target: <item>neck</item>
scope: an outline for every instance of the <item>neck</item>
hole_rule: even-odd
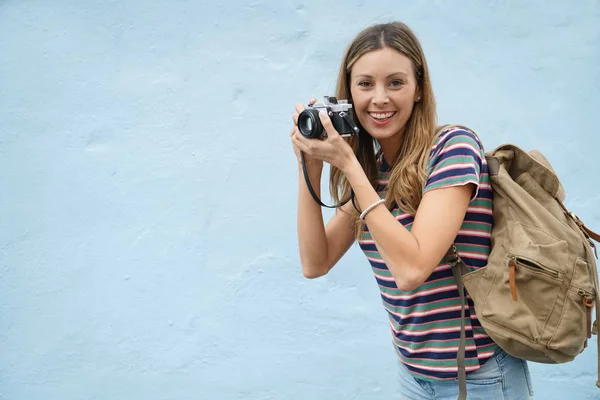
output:
[[[392,164],[401,148],[402,144],[403,135],[395,135],[389,138],[378,140],[379,145],[380,145],[383,156],[385,159],[387,164],[390,165]]]

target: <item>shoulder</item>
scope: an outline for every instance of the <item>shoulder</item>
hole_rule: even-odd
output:
[[[442,131],[435,139],[431,151],[431,155],[439,153],[442,149],[446,151],[450,150],[453,148],[463,148],[470,149],[477,154],[481,154],[483,151],[483,146],[478,136],[473,131],[466,127],[462,126],[450,126]]]
[[[438,134],[432,146],[426,170],[426,180],[424,192],[443,187],[455,186],[473,183],[478,186],[487,169],[483,148],[479,139],[475,133],[466,127],[453,125],[448,127]],[[477,196],[477,190],[475,190],[473,198]]]

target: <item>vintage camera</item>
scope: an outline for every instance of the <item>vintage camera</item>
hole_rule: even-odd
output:
[[[308,108],[302,111],[298,118],[298,126],[302,135],[307,138],[322,138],[326,137],[326,133],[322,125],[318,114],[320,110],[325,110],[328,114],[336,131],[342,136],[350,136],[359,132],[359,129],[354,120],[352,109],[352,105],[346,100],[338,100],[332,96],[324,96],[323,103],[316,103],[313,105],[308,105]]]

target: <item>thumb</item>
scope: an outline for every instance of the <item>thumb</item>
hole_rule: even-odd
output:
[[[321,121],[321,123],[324,129],[328,136],[329,137],[337,135],[339,136],[339,133],[336,131],[330,118],[326,111],[320,109],[319,113],[319,117]]]

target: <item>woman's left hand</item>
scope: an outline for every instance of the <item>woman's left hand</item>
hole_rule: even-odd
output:
[[[348,166],[357,159],[350,145],[339,134],[334,128],[330,118],[325,111],[321,110],[319,113],[320,120],[327,134],[325,138],[317,139],[305,138],[297,129],[291,139],[297,147],[312,158],[319,159],[332,165],[343,171]]]

